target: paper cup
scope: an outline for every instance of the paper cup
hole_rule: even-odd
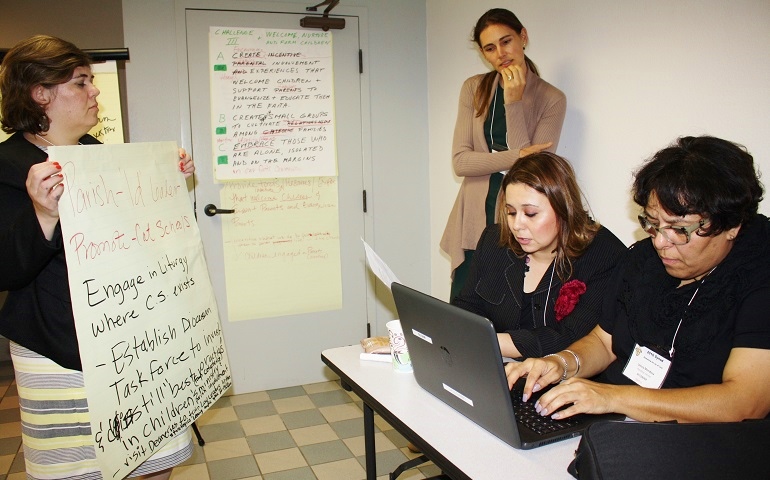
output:
[[[394,370],[401,372],[409,372],[413,371],[410,357],[405,340],[400,320],[393,320],[386,323],[388,331],[389,341],[392,358],[392,363]]]

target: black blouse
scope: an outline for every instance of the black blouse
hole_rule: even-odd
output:
[[[668,275],[649,238],[634,244],[614,274],[613,288],[605,303],[600,327],[612,335],[613,351],[618,358],[597,379],[606,383],[633,384],[622,372],[636,344],[648,347],[673,361],[662,388],[687,387],[721,382],[723,370],[732,349],[738,347],[770,349],[770,220],[759,214],[749,224],[743,225],[730,254],[703,280],[677,288],[681,280]],[[675,337],[673,359],[668,355]]]

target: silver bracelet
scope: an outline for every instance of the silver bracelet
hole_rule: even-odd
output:
[[[578,374],[581,366],[581,364],[579,356],[574,352],[568,349],[562,350],[571,354],[572,354],[575,359],[576,363],[576,371],[573,376],[573,377],[577,377]]]
[[[542,358],[555,357],[557,357],[562,361],[564,369],[563,372],[562,377],[560,381],[564,382],[567,378],[568,363],[567,363],[566,359],[557,353],[553,353],[555,354],[549,354]]]

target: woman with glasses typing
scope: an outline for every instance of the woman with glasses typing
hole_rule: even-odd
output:
[[[650,237],[635,244],[617,268],[597,328],[561,352],[506,367],[510,385],[526,374],[525,400],[548,384],[562,383],[539,397],[536,406],[541,415],[564,419],[578,413],[618,412],[640,421],[677,421],[684,422],[733,421],[766,417],[770,412],[770,221],[757,212],[763,193],[751,156],[743,147],[715,137],[681,137],[674,145],[660,151],[636,173],[633,187],[634,201],[643,208],[638,221]]]

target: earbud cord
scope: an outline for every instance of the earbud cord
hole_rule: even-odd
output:
[[[546,301],[545,303],[543,319],[544,327],[546,326],[546,315],[548,308],[548,303],[552,286],[552,284],[555,268],[555,258],[554,261],[552,268],[547,295]]]
[[[688,308],[692,303],[699,290],[700,286],[702,286],[705,281],[706,277],[707,277],[716,269],[716,265],[705,275],[696,289],[687,305]],[[675,350],[674,346],[676,338],[680,329],[683,320],[683,316],[679,322],[673,338],[671,343],[671,347],[669,351],[670,358],[673,358]]]

